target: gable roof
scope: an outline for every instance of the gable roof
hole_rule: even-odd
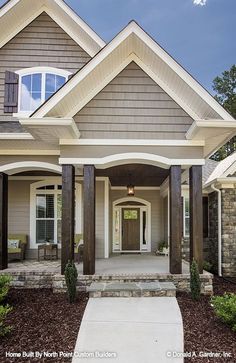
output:
[[[195,120],[223,120],[234,121],[233,117],[186,71],[159,45],[135,22],[131,21],[123,30],[77,73],[55,94],[32,115],[32,117],[69,117],[73,116],[81,109],[99,92],[119,73],[132,61],[136,63]]]
[[[210,176],[214,171],[217,167],[219,163],[219,162],[216,161],[211,159],[206,159],[205,164],[202,169],[202,173],[203,179],[202,177],[203,185],[204,186],[206,184]]]
[[[3,5],[0,9],[0,48],[6,44],[10,40],[43,12],[45,12],[78,44],[92,57],[102,48],[105,46],[105,42],[62,0],[10,0]]]
[[[221,178],[225,178],[232,175],[236,172],[236,152],[233,153],[218,163],[218,164],[205,183],[208,184],[212,182],[217,179]]]

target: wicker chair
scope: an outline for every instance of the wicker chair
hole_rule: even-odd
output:
[[[19,240],[19,244],[18,248],[8,247],[8,260],[13,260],[18,259],[22,261],[25,259],[26,248],[27,246],[28,240],[28,236],[24,234],[11,234],[9,235],[8,236],[8,240]]]

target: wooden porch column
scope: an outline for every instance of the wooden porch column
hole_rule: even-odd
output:
[[[7,269],[8,265],[8,242],[7,244],[8,236],[8,175],[3,173],[0,173],[0,270],[2,270]]]
[[[190,260],[191,262],[194,258],[198,264],[199,272],[202,273],[203,271],[203,219],[202,196],[202,166],[192,166],[189,173],[190,195]]]
[[[64,274],[65,268],[69,260],[71,261],[74,260],[74,240],[75,218],[75,171],[73,165],[63,165],[62,168],[62,209],[61,232],[62,237],[61,260],[61,273]]]
[[[94,165],[85,165],[84,168],[84,230],[83,228],[84,234],[84,243],[83,266],[83,271],[84,275],[91,275],[95,273],[95,191],[96,187],[95,182],[95,169]]]
[[[169,204],[170,216],[170,247],[169,245],[170,253],[170,274],[182,274],[182,252],[181,248],[182,232],[182,219],[183,217],[181,211],[182,210],[181,205],[181,166],[171,166],[170,170],[169,181],[170,200]]]

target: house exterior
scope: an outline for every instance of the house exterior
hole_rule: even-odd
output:
[[[106,258],[117,253],[150,253],[156,251],[160,242],[168,240],[170,251],[170,273],[181,274],[182,246],[182,237],[189,239],[190,259],[196,258],[201,273],[203,268],[203,232],[202,169],[206,158],[235,134],[235,121],[197,81],[188,73],[133,20],[107,44],[76,14],[62,0],[11,0],[0,9],[0,258],[0,269],[7,269],[7,234],[25,234],[29,236],[27,258],[36,258],[39,244],[47,242],[59,245],[63,274],[66,263],[74,255],[74,234],[82,234],[84,243],[84,274],[94,274],[96,270],[95,258]],[[131,189],[127,196],[127,186]]]
[[[205,257],[213,266],[220,276],[236,276],[236,223],[235,216],[236,210],[235,187],[236,153],[234,153],[225,159],[215,164],[211,173],[204,183],[204,191],[208,196],[209,222],[208,236],[205,240]]]

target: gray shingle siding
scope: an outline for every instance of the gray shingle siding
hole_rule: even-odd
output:
[[[37,66],[48,66],[67,70],[74,73],[90,60],[90,56],[62,29],[45,13],[43,13],[0,49],[0,132],[22,132],[23,130],[15,118],[10,114],[4,113],[4,105],[5,73],[6,70],[15,72],[20,69],[29,68]],[[9,121],[15,121],[11,126],[6,123]]]

